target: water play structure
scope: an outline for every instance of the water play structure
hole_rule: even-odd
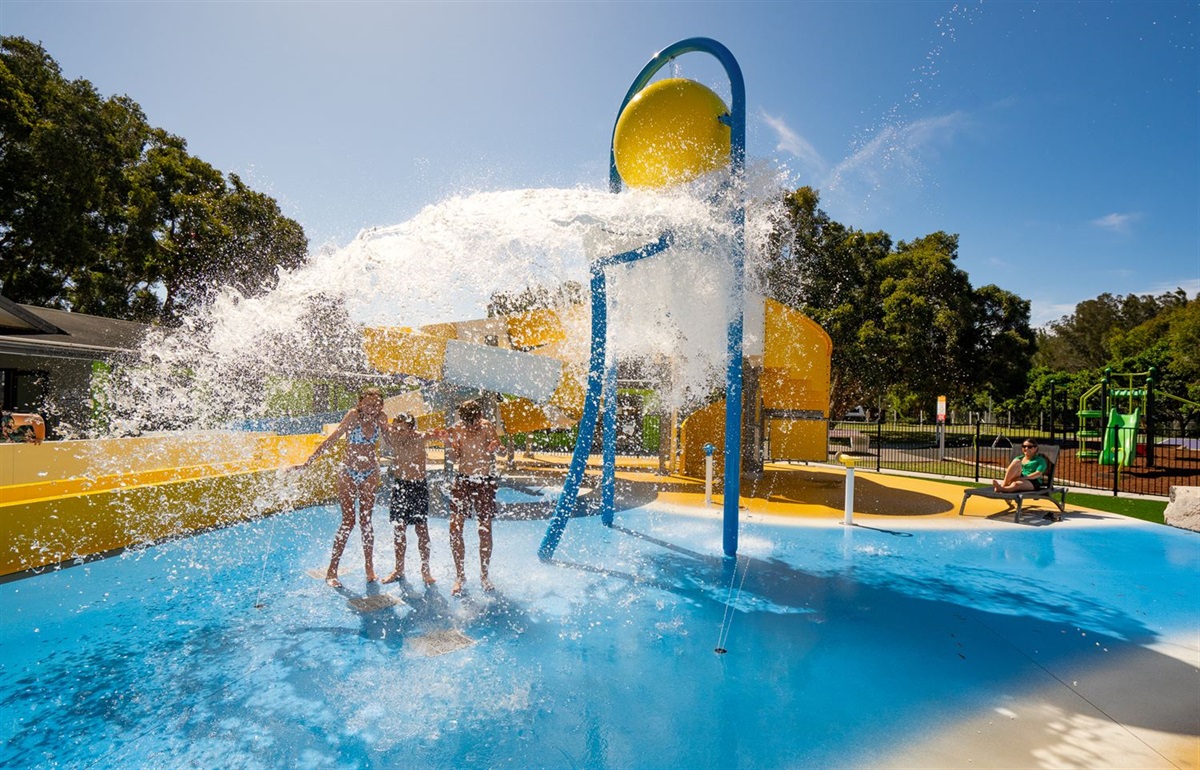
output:
[[[632,83],[619,109],[610,150],[610,190],[620,192],[628,174],[631,184],[661,186],[681,182],[729,164],[729,185],[735,200],[731,208],[733,230],[728,254],[732,267],[734,313],[728,321],[724,458],[724,514],[723,547],[726,556],[736,555],[741,466],[743,362],[743,309],[741,299],[744,289],[745,210],[743,180],[745,165],[745,87],[739,65],[726,47],[708,38],[690,38],[667,47],[647,63]],[[609,268],[653,257],[671,246],[672,236],[668,230],[656,240],[627,251],[591,262],[592,338],[587,393],[580,434],[561,497],[538,553],[545,559],[553,555],[569,517],[590,449],[591,438],[603,392],[607,390],[602,471],[602,519],[609,524],[612,518],[611,492],[615,466],[615,361],[606,360],[607,332],[606,274]],[[721,100],[700,84],[672,79],[647,87],[653,75],[677,57],[694,51],[710,54],[719,61],[729,79],[732,97],[728,112]]]
[[[499,404],[503,428],[510,434],[573,426],[581,416],[583,401],[582,377],[567,352],[572,329],[584,321],[575,307],[559,311],[547,309],[509,316],[447,324],[438,324],[420,328],[368,327],[364,332],[363,350],[377,371],[417,377],[426,384],[444,382],[460,387],[503,394],[509,397]],[[426,406],[408,410],[418,415],[431,411]]]
[[[617,354],[609,337],[614,285],[629,294],[629,269],[673,259],[658,275],[695,270],[717,288],[710,319],[725,322],[724,339],[684,328],[708,347],[725,349],[712,363],[725,366],[725,399],[706,400],[684,412],[675,471],[700,476],[704,444],[713,443],[723,485],[723,551],[736,554],[741,468],[760,465],[764,445],[776,459],[825,460],[830,348],[828,336],[800,313],[745,291],[744,88],[737,63],[724,45],[697,37],[669,46],[650,61],[635,79],[618,111],[610,148],[610,201],[585,196],[550,224],[583,240],[590,280],[590,306],[567,305],[487,318],[398,326],[370,322],[330,333],[322,321],[300,318],[300,335],[275,346],[244,337],[247,329],[266,337],[272,323],[323,296],[329,275],[291,300],[282,286],[277,299],[245,321],[235,315],[258,300],[237,299],[197,323],[208,336],[166,335],[145,345],[142,361],[129,371],[134,388],[120,397],[126,410],[145,409],[148,424],[159,421],[153,410],[185,410],[167,417],[185,423],[205,418],[185,411],[208,396],[222,403],[253,397],[235,384],[248,368],[259,382],[277,380],[323,345],[359,347],[371,374],[401,377],[415,389],[393,397],[392,409],[416,412],[437,423],[449,407],[441,383],[469,393],[503,393],[497,414],[508,433],[578,426],[578,439],[557,506],[539,553],[551,557],[577,502],[596,424],[604,414],[599,514],[610,525],[614,508]],[[4,447],[8,483],[3,497],[4,573],[45,566],[319,501],[330,494],[326,478],[289,479],[283,471],[306,457],[320,435],[234,432],[218,429]],[[716,57],[730,79],[731,106],[702,83],[677,77],[654,80],[656,72],[689,52]],[[378,273],[370,263],[391,233],[370,233],[361,239],[363,260],[356,269],[353,249],[339,260],[357,278]],[[648,305],[621,340],[655,323],[653,300],[622,299],[624,309]],[[675,192],[696,181],[709,186],[700,198]],[[743,344],[747,311],[751,320],[751,348]],[[306,366],[328,366],[325,355]],[[238,340],[217,340],[232,329]],[[410,234],[397,230],[402,249]],[[699,326],[697,313],[689,311],[690,325]],[[436,233],[439,250],[449,236]],[[431,385],[441,396],[426,399]]]

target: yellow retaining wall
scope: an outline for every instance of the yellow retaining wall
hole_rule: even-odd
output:
[[[509,340],[514,348],[523,350],[560,342],[567,340],[567,334],[557,310],[541,309],[511,316],[505,318]]]
[[[56,441],[39,444],[0,444],[0,486],[114,473],[128,473],[165,468],[234,461],[251,457],[261,449],[263,439],[282,439],[272,433],[259,433],[224,431],[208,431],[96,440]]]
[[[768,419],[766,429],[767,438],[770,451],[770,459],[778,460],[826,461],[828,457],[828,424],[826,420],[786,420]]]
[[[260,516],[272,512],[311,505],[331,498],[338,459],[329,455],[304,472],[284,470],[305,460],[323,437],[314,435],[222,434],[226,441],[214,443],[212,434],[188,435],[50,443],[38,446],[0,445],[0,466],[21,469],[23,483],[0,486],[0,576]],[[160,464],[163,458],[179,462],[190,460],[206,446],[219,447],[208,461],[170,466]],[[77,466],[86,458],[103,456],[103,462],[90,469]],[[130,462],[125,472],[112,472],[119,457]],[[138,452],[149,447],[158,450],[151,457]],[[239,458],[228,457],[234,451],[242,452]]]
[[[447,338],[412,332],[404,328],[369,327],[364,330],[363,349],[371,365],[378,371],[402,373],[439,381],[443,375],[443,364],[446,353]]]

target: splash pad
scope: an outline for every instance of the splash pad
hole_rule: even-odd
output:
[[[1177,736],[1196,736],[1186,712],[1154,709],[1130,694],[1152,681],[1164,702],[1192,703],[1195,572],[1200,566],[1190,539],[1133,526],[1090,533],[952,529],[799,527],[747,521],[736,562],[716,518],[701,507],[625,506],[619,523],[588,516],[561,530],[557,557],[543,561],[544,521],[501,521],[492,573],[500,591],[450,600],[445,520],[432,521],[436,584],[431,590],[363,584],[361,563],[346,559],[345,589],[335,592],[304,572],[324,564],[337,513],[330,507],[308,507],[1,585],[0,764],[27,767],[395,767],[729,767],[960,766],[979,756],[1003,766],[1096,763],[1109,756],[1147,767],[1179,755]],[[431,208],[407,224],[363,233],[351,246],[287,277],[265,298],[226,295],[183,335],[150,343],[141,369],[127,375],[123,418],[149,426],[164,415],[208,427],[262,415],[264,401],[292,393],[277,381],[330,369],[370,375],[360,330],[377,337],[375,353],[394,353],[395,376],[470,388],[472,346],[498,334],[460,319],[482,317],[491,295],[592,277],[592,265],[603,262],[610,334],[590,334],[595,315],[563,313],[504,326],[517,347],[559,346],[526,400],[565,412],[580,409],[599,381],[598,421],[614,358],[682,350],[666,396],[693,407],[742,361],[727,345],[747,308],[730,254],[740,237],[752,262],[765,217],[741,208],[738,186],[692,179],[700,190],[520,191],[464,197]],[[719,436],[740,397],[699,409]],[[1184,587],[1166,598],[1142,590],[1148,579]],[[519,380],[498,361],[487,367],[490,384]],[[1014,593],[1016,582],[1055,586],[1055,592]],[[778,366],[781,393],[799,371]],[[433,394],[430,413],[456,396]],[[376,511],[376,532],[389,531],[382,509]],[[646,250],[671,232],[657,257]]]

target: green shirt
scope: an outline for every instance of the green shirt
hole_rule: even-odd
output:
[[[1047,459],[1042,454],[1036,454],[1032,457],[1027,459],[1022,458],[1021,469],[1021,477],[1027,477],[1032,474],[1040,471],[1043,475],[1035,479],[1030,479],[1035,485],[1042,486],[1047,483],[1045,476],[1049,466]]]

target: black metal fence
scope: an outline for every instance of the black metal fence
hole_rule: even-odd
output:
[[[1057,484],[1111,494],[1124,493],[1167,496],[1171,486],[1200,486],[1200,432],[1177,425],[1156,425],[1149,436],[1144,426],[1107,425],[1094,430],[1038,425],[982,423],[955,425],[845,422],[831,422],[829,445],[831,459],[844,451],[857,458],[857,466],[885,470],[901,470],[979,481],[1002,477],[1007,463],[1020,453],[1019,446],[1025,437],[1062,447],[1054,473]]]

